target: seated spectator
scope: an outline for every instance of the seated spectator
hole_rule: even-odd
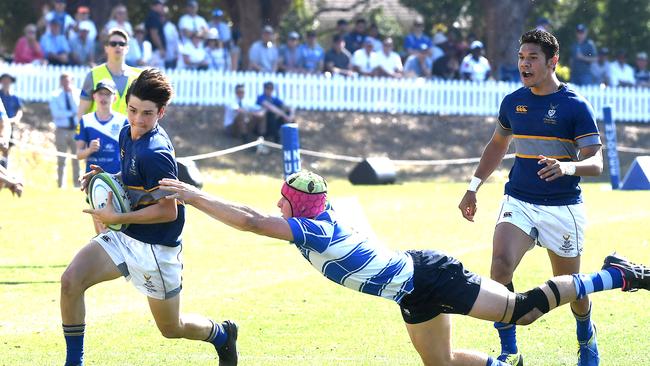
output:
[[[324,49],[317,43],[316,32],[312,30],[307,32],[307,40],[300,48],[300,55],[301,67],[304,71],[304,72],[313,74],[322,72],[324,61]]]
[[[424,23],[421,18],[417,18],[413,24],[412,32],[407,35],[404,40],[404,48],[406,52],[407,57],[419,53],[421,44],[426,44],[429,48],[433,45],[432,41],[428,36],[424,34]]]
[[[35,24],[28,24],[24,29],[24,36],[20,37],[17,42],[14,51],[14,62],[24,64],[29,63],[42,64],[46,63],[43,52],[36,36],[37,30]]]
[[[152,51],[152,46],[150,42],[146,40],[146,29],[143,23],[136,25],[134,32],[134,37],[129,39],[129,50],[125,57],[125,61],[127,65],[134,67],[149,65],[152,59],[153,54]]]
[[[133,37],[134,33],[132,26],[128,19],[128,12],[126,6],[122,4],[118,4],[112,8],[110,18],[103,28],[102,33],[102,40],[105,41],[108,36],[109,30],[116,28],[124,30],[128,35],[129,37]]]
[[[203,46],[203,38],[200,32],[196,32],[191,35],[190,41],[182,44],[179,51],[181,56],[179,59],[178,68],[201,70],[206,70],[208,67],[208,62],[206,52]]]
[[[274,29],[268,25],[263,27],[262,38],[252,44],[248,52],[249,62],[249,68],[254,71],[270,73],[274,73],[278,70],[279,60],[279,51],[274,42]]]
[[[326,52],[324,59],[325,71],[335,75],[353,76],[354,73],[351,68],[351,59],[352,57],[345,47],[345,42],[342,36],[338,34],[333,36],[332,43],[332,48]]]
[[[166,50],[164,58],[159,61],[163,63],[165,68],[175,69],[176,67],[180,53],[179,51],[180,47],[180,35],[176,26],[170,19],[169,8],[164,6],[161,20],[163,24],[163,33],[165,41],[165,50]]]
[[[362,18],[358,18],[355,23],[355,27],[353,31],[347,34],[345,38],[346,49],[353,55],[358,50],[362,48],[364,40],[366,39],[366,20]]]
[[[76,36],[70,41],[71,57],[71,64],[76,65],[83,65],[93,67],[95,66],[95,50],[96,46],[94,40],[90,38],[90,33],[94,26],[90,21],[83,20],[79,25]]]
[[[340,36],[342,40],[345,40],[345,37],[348,35],[349,31],[348,27],[349,23],[346,19],[339,19],[336,24],[336,26],[335,35],[336,35]]]
[[[90,8],[86,6],[79,6],[75,15],[75,23],[69,33],[68,38],[71,41],[75,39],[79,31],[79,26],[83,23],[88,32],[87,39],[91,39],[93,43],[97,40],[97,29],[94,23],[90,17]]]
[[[279,71],[284,72],[298,73],[303,71],[302,67],[301,52],[299,41],[300,38],[298,32],[293,31],[288,34],[287,43],[279,48]]]
[[[460,69],[460,62],[456,52],[448,47],[447,52],[445,52],[443,56],[439,58],[433,63],[432,70],[432,74],[434,78],[449,80],[460,79],[459,67]]]
[[[369,37],[365,37],[363,44],[363,48],[359,49],[354,52],[352,59],[352,67],[354,71],[361,75],[366,76],[373,76],[374,67],[378,64],[377,59],[378,56],[376,52],[373,51],[373,40]]]
[[[199,5],[196,0],[188,0],[186,6],[184,15],[181,16],[179,20],[178,27],[181,37],[182,43],[187,43],[196,33],[203,37],[207,34],[208,29],[208,25],[206,21],[202,16],[198,15]]]
[[[635,76],[636,85],[642,87],[650,87],[650,72],[648,69],[648,54],[645,52],[639,52],[636,56],[635,68],[634,73],[635,71],[634,77]]]
[[[225,107],[224,118],[224,127],[227,134],[235,138],[241,139],[244,144],[266,134],[266,120],[265,115],[266,111],[260,106],[256,104],[248,104],[245,98],[245,89],[243,84],[239,84],[235,86],[235,97],[233,101]]]
[[[49,31],[41,36],[40,43],[43,53],[49,64],[56,65],[66,65],[70,63],[70,46],[68,41],[65,36],[61,33],[61,29],[60,25],[57,21],[53,20],[48,23]]]
[[[616,55],[616,60],[610,64],[610,74],[611,86],[634,86],[636,82],[634,76],[634,71],[632,67],[626,63],[626,54],[625,50],[619,50]]]
[[[232,35],[230,26],[224,17],[224,13],[221,9],[215,8],[212,13],[212,18],[208,24],[208,28],[214,28],[218,30],[219,37],[223,44],[226,49],[229,49],[231,45]]]
[[[231,58],[228,51],[224,46],[223,42],[220,38],[218,30],[215,28],[211,28],[208,32],[205,48],[206,56],[209,70],[222,71],[229,71],[231,68]]]
[[[274,89],[274,85],[271,81],[264,84],[263,94],[259,95],[255,103],[265,110],[267,132],[266,137],[275,142],[280,142],[280,127],[285,123],[289,123],[294,121],[294,109],[284,104],[282,100],[277,97],[273,96]]]
[[[70,15],[65,11],[66,7],[66,0],[54,0],[54,9],[48,12],[45,16],[45,21],[47,25],[51,22],[55,22],[59,24],[59,30],[60,34],[64,35],[67,40],[70,32],[74,26],[75,22],[71,15]],[[46,30],[46,33],[50,31],[49,26]]]
[[[377,63],[374,69],[374,75],[379,76],[398,78],[402,76],[403,71],[403,67],[401,59],[397,53],[393,51],[393,41],[391,37],[388,37],[383,40],[383,47],[381,51],[377,53],[376,61]]]
[[[382,51],[383,47],[383,43],[382,41],[384,37],[380,33],[377,24],[373,23],[372,22],[368,30],[367,35],[372,38],[373,44],[373,51],[378,52],[378,53]]]
[[[482,56],[483,46],[482,42],[475,40],[470,44],[470,54],[466,55],[461,62],[460,71],[461,77],[466,80],[479,81],[486,81],[490,76],[490,65],[488,59]]]
[[[426,78],[430,78],[433,62],[430,54],[428,45],[425,43],[421,43],[419,46],[419,50],[416,54],[409,56],[404,64],[404,76],[411,78],[415,77]]]
[[[598,56],[597,61],[591,64],[591,72],[595,80],[595,84],[607,85],[611,85],[610,78],[610,66],[611,64],[608,58],[609,54],[609,50],[607,47],[603,47],[598,50]]]

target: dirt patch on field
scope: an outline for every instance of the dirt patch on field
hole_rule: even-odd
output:
[[[298,111],[297,122],[300,127],[300,146],[305,149],[357,157],[386,156],[395,160],[430,160],[478,157],[492,134],[495,122],[493,117],[423,115],[369,114],[342,112],[326,112]],[[227,137],[223,132],[223,109],[219,107],[171,106],[162,124],[172,138],[179,156],[196,155],[239,145],[241,141]],[[279,150],[273,149],[269,155],[257,155],[253,148],[220,157],[197,161],[199,168],[231,169],[244,173],[258,173],[276,176],[282,175],[282,156]],[[27,142],[38,144],[49,149],[54,149],[49,112],[46,104],[37,103],[28,105],[18,137]],[[466,165],[410,167],[398,166],[398,180],[423,179],[466,180],[475,169],[475,163]],[[650,150],[650,124],[618,124],[618,146],[641,148]],[[320,172],[328,176],[345,177],[357,163],[317,158],[303,155],[303,166]],[[624,173],[636,154],[620,152],[621,168]],[[505,176],[512,161],[504,161],[498,175]],[[608,175],[604,174],[598,180],[608,180]]]

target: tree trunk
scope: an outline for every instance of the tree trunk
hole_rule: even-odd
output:
[[[532,7],[532,1],[510,0],[479,0],[483,15],[483,27],[486,37],[486,55],[491,65],[493,75],[498,79],[500,66],[516,67],[517,63],[517,53],[519,45],[519,39],[521,35],[527,29],[524,29],[525,22]]]
[[[227,0],[222,3],[232,19],[234,28],[239,29],[241,36],[239,43],[241,50],[241,56],[244,69],[248,67],[248,50],[251,44],[261,37],[262,27],[265,25],[271,25],[276,31],[283,15],[288,11],[292,0]]]

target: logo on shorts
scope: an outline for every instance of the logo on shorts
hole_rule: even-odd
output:
[[[569,234],[564,234],[563,237],[563,243],[561,247],[562,250],[567,253],[572,251],[573,247],[571,241],[571,235]]]
[[[503,214],[503,218],[511,218],[512,216],[512,212],[504,212]]]
[[[103,235],[102,234],[101,239],[107,242],[110,242],[111,240],[111,238],[107,235]]]
[[[149,293],[154,293],[158,291],[155,288],[155,286],[151,280],[151,275],[143,274],[143,277],[145,281],[144,285],[143,285]]]
[[[406,316],[410,316],[410,311],[408,309],[404,308],[401,309],[403,314]]]

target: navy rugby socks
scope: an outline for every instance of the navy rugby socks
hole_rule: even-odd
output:
[[[221,324],[215,323],[214,321],[210,320],[212,324],[212,329],[209,336],[203,341],[211,343],[217,348],[221,347],[226,342],[227,338],[227,334],[224,328]]]
[[[83,354],[84,342],[85,324],[75,325],[68,325],[62,324],[66,345],[66,366],[79,366],[83,365]]]

